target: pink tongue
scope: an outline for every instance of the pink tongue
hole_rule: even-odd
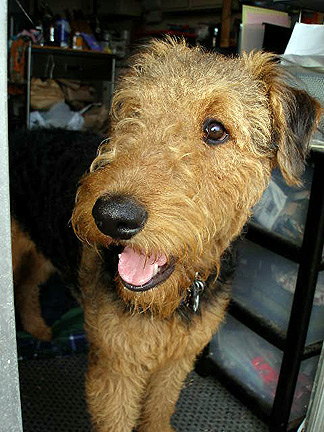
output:
[[[131,247],[127,246],[123,251],[120,256],[118,267],[119,274],[122,279],[126,282],[130,284],[135,286],[139,286],[143,285],[151,280],[154,275],[154,269],[156,263],[159,266],[166,264],[167,260],[165,255],[163,254],[157,257],[155,254],[152,254],[147,257],[143,254],[134,251]]]

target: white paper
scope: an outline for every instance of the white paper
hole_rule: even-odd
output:
[[[281,55],[282,63],[283,65],[288,66],[291,64],[300,66],[306,68],[310,68],[322,73],[323,73],[324,63],[324,55],[297,55],[287,54],[289,55],[283,54],[285,55]]]
[[[324,25],[315,25],[310,24],[296,23],[289,41],[284,54],[289,55],[324,56]]]

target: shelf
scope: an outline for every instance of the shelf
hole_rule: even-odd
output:
[[[323,1],[321,0],[274,0],[274,3],[281,4],[294,7],[301,9],[310,10],[318,12],[324,12],[324,8]]]
[[[28,61],[30,65],[29,75],[34,77],[59,79],[60,78],[68,79],[110,81],[114,81],[114,68],[115,56],[111,54],[94,51],[88,51],[68,49],[64,49],[56,47],[36,46],[32,45],[28,54]]]
[[[312,309],[319,267],[319,264],[322,260],[324,232],[324,208],[323,175],[324,153],[320,151],[312,153],[315,161],[313,178],[303,242],[301,249],[301,254],[298,274],[288,327],[285,347],[276,394],[271,415],[270,432],[283,432],[285,429],[285,425],[288,419],[298,374],[301,359],[305,352],[305,343]]]
[[[230,315],[231,315],[247,327],[253,331],[273,345],[282,350],[284,349],[286,336],[286,332],[282,330],[279,326],[269,320],[265,319],[262,315],[258,315],[250,310],[246,309],[242,304],[234,299],[232,299],[230,303],[228,311]]]
[[[246,234],[246,238],[251,241],[275,253],[296,263],[300,262],[301,245],[291,240],[286,238],[282,235],[273,232],[251,221],[248,226],[248,230]]]
[[[239,302],[234,299],[232,299],[229,306],[228,313],[251,330],[282,351],[285,349],[286,341],[286,332],[273,322],[264,318],[262,315],[259,315],[248,309]],[[321,353],[322,341],[316,341],[316,342],[306,345],[300,359],[305,360]]]
[[[207,359],[211,360],[208,371],[217,376],[221,374],[226,376],[226,382],[229,375],[240,390],[241,394],[246,402],[246,394],[248,399],[254,398],[255,407],[264,414],[270,416],[275,397],[280,374],[283,352],[275,347],[253,331],[249,329],[240,321],[228,315],[226,321],[211,340],[208,348]],[[296,420],[305,414],[311,392],[311,385],[313,381],[319,356],[313,356],[302,362],[298,373],[297,385],[294,394],[292,408],[288,421]]]
[[[319,267],[319,271],[323,271],[324,269],[324,258],[323,258]]]
[[[222,368],[219,364],[215,368],[215,364],[209,356],[204,359],[205,364],[201,366],[205,369],[209,369],[213,368],[215,370],[214,375],[217,380],[227,388],[241,400],[242,400],[247,407],[264,422],[269,423],[271,411],[271,407],[267,404],[261,399],[257,396],[255,396],[242,387],[242,383],[232,375],[227,372],[225,368]],[[288,426],[287,431],[296,431],[299,426],[303,420],[303,417],[289,422]]]
[[[197,34],[193,32],[180,31],[167,29],[162,29],[160,30],[153,30],[145,32],[139,33],[137,34],[137,38],[158,37],[164,37],[164,35],[168,35],[178,37],[183,37],[189,39],[195,39],[197,36]]]
[[[304,351],[302,356],[302,360],[305,360],[314,356],[319,355],[321,354],[322,344],[323,346],[323,341],[318,341],[311,344],[305,346]]]
[[[311,186],[307,187],[310,192],[305,220],[305,228],[298,231],[304,233],[302,240],[291,240],[273,231],[276,229],[282,233],[268,216],[267,206],[261,207],[259,222],[269,226],[269,230],[254,222],[249,223],[245,237],[254,244],[256,248],[265,248],[258,252],[262,259],[255,258],[251,267],[247,254],[241,261],[244,270],[239,274],[239,265],[233,284],[233,298],[229,307],[229,316],[223,328],[228,332],[221,335],[221,328],[209,345],[209,354],[205,355],[206,364],[214,362],[215,375],[222,374],[227,385],[235,389],[236,393],[243,401],[256,409],[259,413],[268,416],[269,432],[285,432],[291,428],[289,419],[294,418],[300,424],[296,418],[292,417],[294,400],[299,397],[298,386],[304,385],[300,367],[318,360],[323,342],[319,340],[323,328],[320,321],[319,331],[307,342],[311,319],[322,312],[313,307],[319,272],[324,270],[323,248],[324,230],[324,195],[323,190],[324,148],[312,148],[310,160],[313,172]],[[245,370],[251,370],[251,365],[259,372],[264,383],[274,385],[270,389],[272,400],[271,407],[265,405],[259,388],[245,378],[240,381],[234,375]],[[260,341],[255,345],[254,357],[251,358],[252,344],[247,335],[248,332],[253,333],[253,337],[262,340],[262,344],[268,344],[269,351],[274,351],[280,359],[275,368],[271,366],[272,362],[271,355],[264,363],[257,363],[263,359],[259,349]],[[278,272],[278,263],[289,259],[288,267],[292,267],[291,274]],[[287,295],[272,292],[272,281],[279,285]],[[234,319],[243,328],[237,340],[237,331],[231,323]],[[279,305],[277,310],[271,309],[271,314],[266,315],[265,310],[275,304]],[[269,257],[265,258],[266,253],[278,254],[269,265]],[[295,213],[290,209],[286,216],[288,222]],[[276,271],[279,278],[266,280],[268,275],[272,276]],[[277,318],[282,316],[289,320],[284,319],[282,325]],[[302,407],[307,407],[309,401],[302,401]],[[249,304],[248,293],[254,296]],[[288,302],[288,291],[292,297]],[[263,282],[263,292],[259,287]],[[235,291],[235,282],[239,288]],[[274,220],[277,215],[274,211]]]
[[[113,58],[116,56],[102,51],[89,50],[89,49],[78,50],[70,48],[63,48],[56,46],[52,46],[32,45],[31,48],[33,54],[39,53],[40,54],[58,54],[68,56],[74,56],[79,58],[84,57],[88,57],[109,58]]]
[[[265,228],[254,222],[250,222],[246,231],[245,238],[256,244],[279,255],[280,256],[288,259],[298,264],[301,258],[301,245],[296,241],[291,240],[286,238],[282,235],[273,232]],[[323,257],[319,266],[319,270],[320,272],[324,270],[324,257]]]

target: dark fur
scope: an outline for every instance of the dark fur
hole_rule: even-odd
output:
[[[10,193],[11,213],[24,231],[28,233],[40,252],[51,261],[64,277],[67,282],[76,286],[80,244],[73,231],[70,223],[78,182],[81,177],[86,171],[96,155],[97,150],[102,138],[93,134],[58,129],[44,130],[40,129],[31,131],[21,131],[10,134],[9,143]]]

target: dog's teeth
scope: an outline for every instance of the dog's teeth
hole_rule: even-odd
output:
[[[155,276],[158,272],[159,267],[157,263],[154,264],[153,276]]]
[[[122,254],[118,254],[118,258],[120,259],[121,255]]]

